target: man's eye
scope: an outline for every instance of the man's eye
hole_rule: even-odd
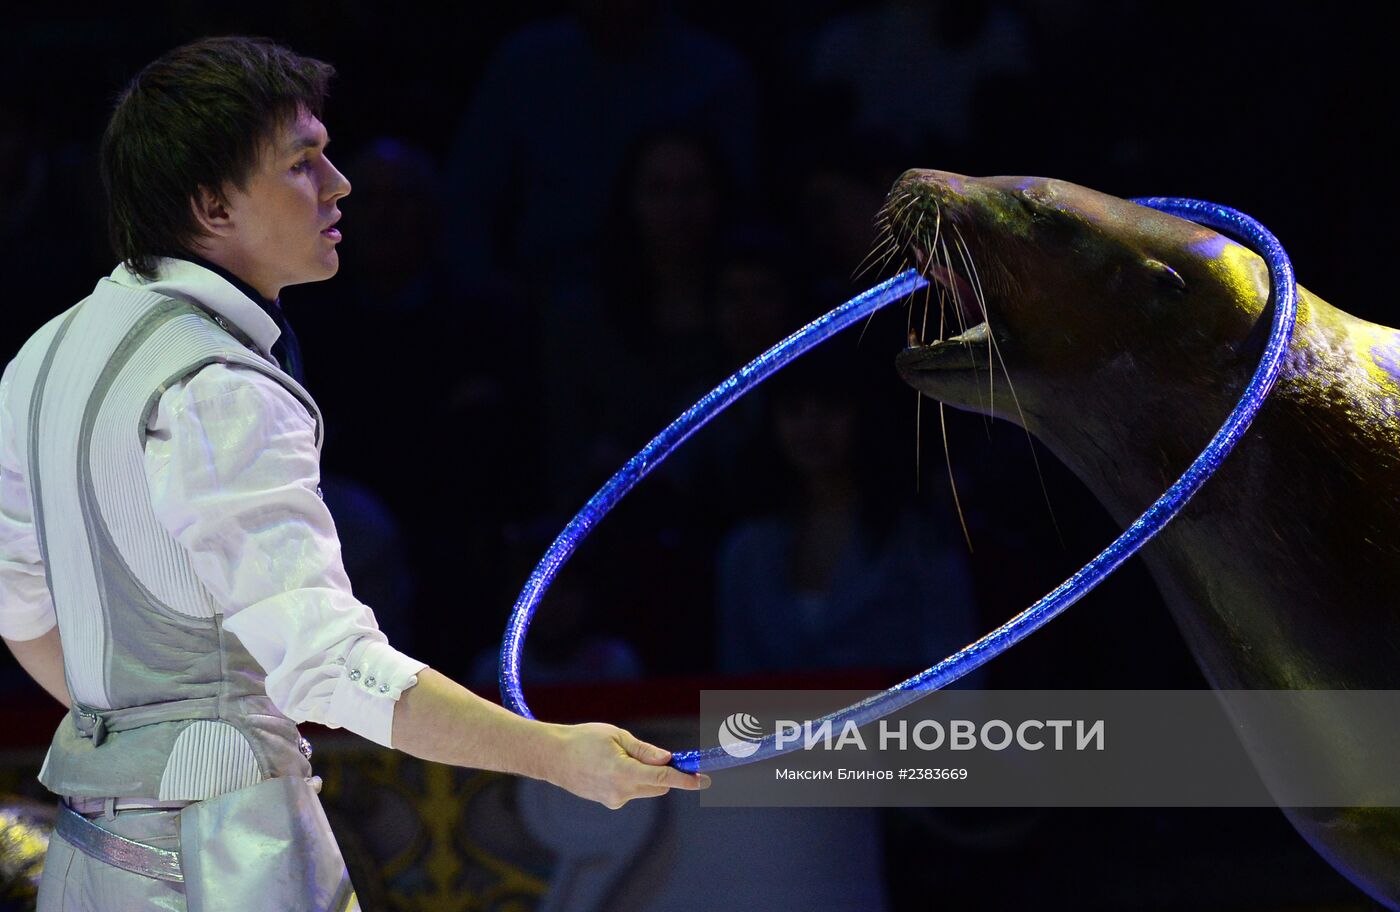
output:
[[[305,167],[309,165],[309,160],[303,160],[297,164],[292,167],[291,171],[297,171],[304,170]]]

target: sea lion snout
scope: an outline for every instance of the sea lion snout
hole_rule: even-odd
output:
[[[954,193],[960,194],[966,191],[968,183],[971,179],[964,175],[933,169],[908,169],[897,179],[891,192],[895,195],[903,190],[912,190],[940,185],[947,187]]]

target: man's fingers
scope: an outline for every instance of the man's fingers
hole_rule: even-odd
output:
[[[710,787],[710,776],[703,774],[689,774],[668,766],[658,768],[647,777],[651,784],[667,788],[678,788],[694,790]]]
[[[620,787],[610,799],[599,799],[601,803],[610,809],[617,810],[633,799],[658,797],[667,794],[669,788],[654,785],[647,783],[634,783],[624,787]]]
[[[668,763],[671,758],[671,752],[667,750],[640,740],[636,738],[627,732],[623,731],[622,743],[629,756],[644,763],[655,765]]]

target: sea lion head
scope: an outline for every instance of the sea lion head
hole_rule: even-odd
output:
[[[910,170],[897,180],[881,212],[881,221],[909,264],[937,282],[947,340],[912,343],[895,361],[906,382],[931,397],[963,409],[995,415],[1023,425],[1051,444],[1066,426],[1099,427],[1101,439],[1123,439],[1123,424],[1159,408],[1184,413],[1180,422],[1154,423],[1184,431],[1183,454],[1199,448],[1247,379],[1264,338],[1255,330],[1268,295],[1268,273],[1261,258],[1210,229],[1079,185],[1040,177],[971,177],[933,170]]]

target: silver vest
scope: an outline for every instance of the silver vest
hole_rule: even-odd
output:
[[[168,387],[214,362],[243,365],[277,379],[303,403],[315,420],[318,451],[322,440],[321,412],[303,387],[260,354],[242,333],[196,301],[125,286],[103,278],[90,296],[39,330],[17,357],[14,414],[29,416],[18,441],[28,457],[33,517],[63,643],[66,681],[75,702],[56,733],[38,778],[58,795],[200,800],[276,777],[311,775],[296,726],[266,696],[263,670],[222,624],[222,609],[197,578],[188,554],[160,523],[153,510],[144,468],[145,423]]]

